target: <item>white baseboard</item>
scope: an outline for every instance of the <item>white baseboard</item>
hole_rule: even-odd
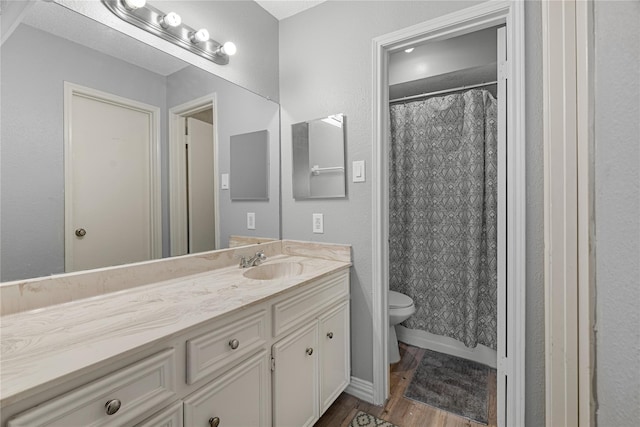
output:
[[[462,343],[452,338],[434,334],[420,330],[409,329],[401,325],[396,325],[396,331],[398,340],[414,346],[466,359],[489,366],[493,368],[497,368],[497,352],[490,348],[480,344],[474,348],[468,348]]]
[[[370,403],[374,403],[374,390],[372,382],[362,380],[356,377],[352,377],[349,385],[345,390],[345,392],[359,399]]]

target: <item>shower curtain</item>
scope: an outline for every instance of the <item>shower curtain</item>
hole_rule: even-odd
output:
[[[496,349],[497,263],[497,101],[488,91],[475,89],[460,93],[390,106],[391,124],[389,235],[390,263],[390,289],[409,295],[415,301],[416,313],[402,324],[407,327],[457,339],[469,347],[474,347],[479,343]]]

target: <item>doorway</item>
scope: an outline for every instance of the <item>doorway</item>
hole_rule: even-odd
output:
[[[207,251],[219,248],[219,220],[217,182],[217,163],[218,153],[216,133],[216,96],[212,94],[172,108],[169,113],[170,119],[170,173],[171,177],[170,202],[170,220],[171,256]]]
[[[65,82],[64,89],[65,213],[65,271],[69,272],[148,260],[161,257],[161,230],[159,151],[159,108],[107,93]]]
[[[506,156],[504,209],[506,228],[504,252],[506,266],[502,272],[505,282],[503,290],[498,292],[497,397],[497,420],[499,426],[524,425],[524,383],[525,255],[525,230],[524,103],[524,6],[516,2],[489,2],[374,39],[373,68],[374,94],[374,113],[373,190],[374,222],[373,281],[374,338],[373,375],[373,403],[383,404],[388,395],[388,363],[387,356],[389,269],[388,263],[379,261],[389,259],[389,222],[388,217],[389,195],[389,120],[389,55],[423,42],[447,39],[502,25],[506,28],[506,58],[498,73],[502,77],[506,90],[504,114],[507,124],[504,139],[506,147],[502,152]]]

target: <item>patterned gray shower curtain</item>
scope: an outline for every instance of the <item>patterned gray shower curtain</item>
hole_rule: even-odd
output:
[[[497,101],[487,90],[477,90],[390,106],[391,125],[389,233],[390,265],[390,289],[409,295],[415,301],[416,313],[402,324],[407,327],[457,339],[469,347],[474,347],[479,343],[496,349],[497,299]]]

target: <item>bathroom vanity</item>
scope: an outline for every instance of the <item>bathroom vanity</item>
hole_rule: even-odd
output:
[[[349,292],[350,247],[286,241],[274,242],[76,274],[3,284],[3,299],[17,291],[23,299],[52,291],[57,286],[68,289],[83,279],[95,286],[96,295],[24,311],[3,307],[2,332],[1,398],[3,427],[42,426],[243,426],[311,426],[347,386],[350,378]],[[145,276],[140,271],[164,271],[165,279],[145,284],[132,283],[125,289],[105,293],[105,277],[127,277],[126,268],[137,269],[137,277]],[[260,249],[269,257],[264,264],[240,270],[236,257],[255,254]],[[161,263],[174,263],[170,269]]]

